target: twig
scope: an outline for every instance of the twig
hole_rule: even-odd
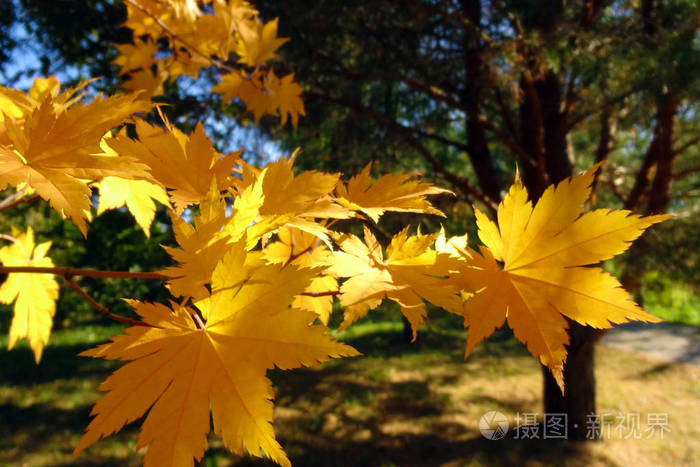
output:
[[[11,196],[0,202],[0,211],[8,210],[22,204],[35,202],[41,198],[38,194],[28,198],[19,198],[23,192],[18,192]]]
[[[190,308],[183,307],[184,309],[193,320],[198,328],[200,329],[204,329],[205,325],[202,319],[197,311],[189,309]]]
[[[312,297],[335,296],[339,295],[342,293],[339,289],[335,291],[311,292],[303,292],[298,295],[300,295]]]
[[[99,313],[108,318],[131,326],[136,326],[155,327],[142,321],[130,319],[110,312],[108,308],[101,305],[96,301],[76,283],[72,277],[66,277],[66,280],[70,286],[95,308]]]
[[[174,41],[178,41],[189,50],[203,58],[216,66],[231,72],[235,71],[234,69],[220,60],[207,55],[200,51],[194,46],[187,41],[178,36],[171,28],[136,0],[124,0],[124,2],[129,4],[140,10],[162,28]]]
[[[107,278],[121,278],[144,279],[165,280],[174,278],[155,272],[140,272],[118,271],[112,271],[85,269],[66,267],[49,267],[27,266],[0,266],[0,274],[19,273],[30,273],[51,274],[61,276],[68,278],[75,276]]]

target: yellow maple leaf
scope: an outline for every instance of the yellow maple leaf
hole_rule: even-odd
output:
[[[384,175],[373,184],[370,176],[371,163],[368,163],[360,173],[349,180],[347,184],[339,183],[336,189],[338,203],[353,209],[358,210],[364,213],[376,222],[385,211],[414,212],[439,215],[444,217],[443,213],[435,208],[425,199],[426,195],[445,193],[451,193],[450,191],[417,181],[408,181],[413,175],[405,174],[394,175],[390,174]]]
[[[551,370],[563,391],[562,367],[566,359],[565,346],[569,341],[565,316],[582,324],[600,328],[610,328],[611,324],[635,320],[656,322],[660,319],[643,311],[627,294],[616,279],[601,269],[581,266],[597,263],[621,253],[648,227],[671,217],[667,215],[643,217],[624,211],[597,210],[581,215],[583,203],[588,199],[596,165],[583,174],[548,188],[534,207],[528,200],[528,194],[518,177],[498,209],[498,226],[479,211],[475,209],[480,238],[487,248],[481,248],[481,255],[471,250],[464,252],[470,265],[459,272],[458,277],[468,292],[477,292],[464,304],[465,324],[468,328],[466,354],[507,320],[516,337],[527,346],[528,350]],[[497,261],[504,262],[500,268]]]
[[[167,73],[165,73],[161,66],[157,66],[155,75],[150,69],[141,69],[129,73],[128,78],[121,86],[125,89],[137,92],[143,92],[145,97],[149,97],[159,95],[163,93],[163,85],[167,77]]]
[[[269,243],[263,251],[265,259],[270,263],[281,264],[289,264],[304,268],[312,268],[330,264],[332,260],[332,252],[324,243],[320,242],[318,237],[290,226],[285,226],[278,230],[279,241]],[[332,295],[315,296],[311,295],[299,295],[294,299],[293,306],[300,309],[311,311],[317,314],[322,323],[327,324],[332,309],[333,299]],[[327,293],[339,290],[336,278],[325,272],[312,280],[311,284],[303,291],[312,294]]]
[[[36,363],[40,361],[43,349],[49,339],[55,308],[55,303],[58,296],[58,284],[53,275],[45,274],[19,273],[11,273],[0,287],[0,302],[9,304],[16,300],[14,307],[14,313],[9,333],[8,349],[12,349],[18,339],[27,337],[35,357]],[[53,267],[53,262],[46,254],[52,242],[46,242],[35,245],[33,231],[30,226],[25,234],[21,234],[13,228],[14,244],[0,248],[0,261],[5,266],[20,266]]]
[[[280,79],[271,71],[268,73],[264,82],[268,97],[269,103],[268,113],[273,113],[278,111],[281,118],[281,124],[285,125],[289,114],[293,128],[297,128],[298,120],[299,115],[305,116],[305,111],[301,95],[303,88],[295,82],[293,73],[287,75]]]
[[[198,17],[201,13],[198,5],[197,4],[197,0],[170,0],[166,1],[171,5],[175,12],[176,17],[183,17],[188,20],[192,21]]]
[[[229,243],[230,237],[219,235],[227,221],[225,200],[219,196],[219,191],[216,186],[216,182],[212,180],[212,187],[207,197],[200,205],[200,215],[194,217],[194,226],[171,211],[171,219],[176,241],[181,248],[175,248],[163,246],[167,253],[180,264],[163,269],[159,272],[169,277],[168,287],[173,295],[177,297],[191,297],[198,300],[208,294],[206,286],[210,284],[214,269],[224,256],[233,247]]]
[[[127,10],[127,19],[124,26],[133,30],[133,37],[148,36],[156,40],[163,34],[163,29],[158,20],[164,24],[168,24],[169,20],[175,13],[168,2],[157,0],[139,0],[138,6],[129,2],[125,3]]]
[[[295,176],[292,168],[294,161],[294,155],[288,159],[281,158],[266,165],[261,187],[263,199],[263,203],[254,203],[257,210],[257,217],[254,223],[247,228],[248,239],[252,242],[271,234],[284,225],[293,227],[311,234],[329,244],[328,231],[325,226],[313,220],[314,217],[323,217],[325,212],[331,217],[349,217],[348,212],[342,213],[330,208],[326,203],[330,203],[330,194],[338,182],[339,174],[331,174],[312,171],[305,171]],[[255,183],[260,183],[261,171],[244,165],[242,179],[238,184],[239,191]]]
[[[248,75],[240,71],[234,70],[229,73],[222,75],[219,83],[212,88],[211,92],[222,94],[223,101],[230,101],[237,97],[245,104],[247,109],[253,112],[255,122],[257,123],[264,113],[270,112],[271,107],[274,114],[275,108],[271,103],[270,97],[265,91],[264,86],[259,73],[255,73]]]
[[[153,126],[140,119],[136,121],[137,141],[122,134],[106,140],[109,147],[121,156],[128,156],[134,158],[148,167],[154,180],[170,190],[169,195],[177,213],[182,213],[186,207],[198,203],[207,197],[213,179],[215,181],[220,192],[230,187],[233,167],[240,161],[239,156],[241,151],[225,155],[218,153],[204,132],[203,126],[200,122],[191,135],[187,136],[175,127],[164,129]]]
[[[117,209],[124,206],[130,211],[146,236],[150,238],[150,227],[155,216],[155,200],[169,207],[169,200],[165,189],[161,186],[146,180],[134,180],[115,177],[106,177],[96,184],[99,190],[99,206],[97,216],[110,209]],[[107,156],[118,157],[104,141],[101,146]]]
[[[180,248],[162,246],[178,264],[164,269],[159,272],[169,277],[168,286],[173,295],[198,299],[207,295],[213,272],[223,256],[228,252],[242,244],[250,251],[257,243],[260,238],[249,239],[247,226],[257,217],[257,209],[262,202],[262,177],[258,182],[250,186],[235,198],[231,216],[226,215],[226,201],[220,196],[215,181],[207,197],[200,205],[200,214],[194,217],[194,226],[171,212],[172,225],[176,240]],[[245,259],[250,263],[245,267],[263,264],[260,252],[249,252]]]
[[[86,105],[55,105],[53,95],[49,92],[44,94],[42,103],[22,120],[6,119],[3,133],[0,138],[0,190],[8,185],[17,186],[25,182],[62,215],[70,218],[85,235],[87,230],[86,219],[90,210],[90,190],[86,181],[96,180],[106,176],[119,176],[129,178],[147,178],[144,166],[129,157],[109,157],[99,156],[101,139],[108,130],[122,123],[136,112],[149,110],[153,104],[139,99],[137,95],[126,95],[103,98],[99,96]]]
[[[387,250],[387,258],[383,256],[381,247],[370,231],[365,226],[364,235],[364,242],[354,235],[346,234],[339,237],[335,240],[343,251],[335,252],[331,271],[339,277],[349,277],[341,286],[340,304],[345,308],[345,318],[339,329],[344,329],[381,303],[385,297],[398,303],[401,307],[401,312],[411,324],[414,340],[419,326],[427,315],[423,299],[461,316],[462,301],[453,285],[443,279],[456,264],[455,260],[450,255],[438,252],[430,248],[439,234],[409,236],[407,228],[395,236]]]
[[[157,43],[149,38],[145,41],[135,37],[135,44],[127,44],[115,45],[120,54],[113,62],[121,68],[119,74],[120,76],[133,70],[141,69],[146,70],[156,61],[154,57],[158,49]]]
[[[62,93],[63,101],[58,96],[60,88],[60,83],[54,76],[45,78],[41,77],[35,78],[32,86],[27,93],[21,91],[16,89],[0,86],[0,122],[4,121],[5,116],[15,119],[19,119],[23,118],[35,110],[48,94],[50,94],[54,105],[65,107],[68,101],[73,97],[72,93],[66,92]],[[79,88],[73,88],[76,93]]]
[[[279,47],[289,40],[288,38],[281,38],[277,37],[278,23],[278,17],[264,24],[256,18],[249,21],[239,23],[238,32],[240,39],[236,45],[235,51],[239,56],[239,62],[252,67],[260,66],[275,57],[275,53]]]
[[[306,287],[317,271],[270,264],[251,271],[245,267],[246,249],[240,248],[228,253],[214,272],[211,296],[194,303],[201,314],[193,320],[197,310],[172,304],[172,309],[163,305],[132,302],[136,311],[150,327],[138,326],[128,328],[125,335],[116,336],[112,342],[83,353],[90,356],[130,361],[106,380],[98,389],[109,392],[97,402],[91,413],[95,416],[74,452],[79,452],[101,438],[119,430],[124,425],[148,412],[141,429],[136,448],[149,446],[143,462],[147,466],[192,465],[192,458],[201,458],[206,448],[211,416],[215,432],[222,437],[226,448],[237,454],[265,455],[283,466],[292,465],[275,438],[272,426],[273,410],[271,383],[266,379],[266,370],[275,367],[286,369],[315,365],[332,357],[360,355],[355,349],[332,340],[324,326],[310,326],[314,313],[287,308],[293,297]]]

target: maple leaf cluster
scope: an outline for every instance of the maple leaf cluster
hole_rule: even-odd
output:
[[[294,75],[277,76],[269,63],[276,55],[276,51],[289,39],[277,37],[278,23],[277,18],[267,22],[261,20],[256,9],[248,3],[240,0],[125,0],[128,16],[124,25],[133,31],[133,43],[115,45],[120,54],[114,61],[120,68],[120,74],[127,77],[122,87],[133,90],[144,90],[153,96],[162,94],[164,83],[184,75],[196,80],[202,69],[214,67],[219,73],[219,81],[210,91],[221,94],[226,102],[237,98],[253,113],[256,123],[263,114],[279,115],[283,126],[289,119],[296,128],[299,115],[305,115],[301,94],[303,90],[294,80]]]
[[[547,189],[534,206],[518,177],[498,208],[497,223],[475,208],[481,247],[470,246],[466,235],[447,237],[444,232],[412,234],[408,226],[383,246],[372,233],[387,211],[443,215],[426,196],[451,193],[409,175],[383,175],[374,181],[370,165],[346,181],[337,173],[294,170],[295,155],[255,167],[243,161],[242,150],[225,155],[217,151],[200,124],[188,135],[164,120],[159,126],[143,119],[154,106],[143,92],[85,100],[83,86],[62,91],[56,78],[37,79],[27,93],[0,86],[0,188],[13,191],[13,199],[34,196],[44,200],[85,234],[94,211],[93,190],[98,194],[96,214],[124,206],[148,236],[158,202],[169,210],[178,247],[165,247],[174,264],[158,272],[173,298],[166,304],[128,301],[140,318],[109,342],[81,354],[126,362],[98,387],[107,393],[93,406],[93,418],[76,449],[76,453],[145,415],[136,447],[147,447],[145,465],[190,465],[204,453],[212,419],[214,431],[233,453],[266,456],[285,466],[291,465],[273,431],[273,390],[266,371],[316,365],[331,358],[357,356],[359,352],[329,335],[327,325],[336,299],[344,311],[342,331],[387,300],[396,302],[411,325],[414,339],[427,314],[427,303],[463,317],[467,335],[465,356],[506,321],[516,336],[553,374],[563,390],[562,369],[566,361],[567,319],[601,329],[629,320],[658,321],[635,304],[614,277],[593,265],[619,254],[648,227],[669,216],[640,217],[627,211],[601,209],[582,214],[597,166]],[[139,73],[162,69],[174,76],[210,65],[203,56],[226,60],[232,52],[246,71],[224,76],[217,90],[229,98],[240,97],[255,114],[280,112],[283,122],[289,114],[293,124],[303,109],[274,87],[290,84],[262,67],[284,41],[276,37],[277,20],[263,24],[251,6],[243,1],[129,0],[127,25],[134,30],[136,45],[122,47],[119,63],[135,84]],[[9,345],[26,336],[38,362],[49,338],[59,285],[49,273],[56,269],[48,254],[50,242],[36,244],[33,229],[0,235],[11,243],[0,248],[2,267],[18,267],[0,287],[0,303],[15,303]],[[164,35],[172,41],[173,56],[156,58],[156,44]],[[255,81],[276,83],[255,98],[238,88],[257,85]],[[362,235],[336,228],[349,218],[363,223]],[[199,50],[187,46],[196,40]]]

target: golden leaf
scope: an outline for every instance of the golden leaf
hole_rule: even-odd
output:
[[[339,183],[336,190],[339,203],[349,208],[361,211],[376,222],[387,211],[414,212],[439,215],[444,217],[443,213],[435,208],[425,199],[426,195],[452,192],[416,181],[408,181],[413,176],[406,174],[395,175],[391,174],[384,175],[373,184],[370,176],[371,162],[359,174],[353,177],[345,184]]]
[[[136,120],[137,141],[121,134],[106,140],[109,147],[122,156],[129,156],[144,164],[150,169],[153,180],[171,190],[169,194],[177,213],[182,213],[184,209],[205,199],[211,187],[212,180],[216,181],[217,188],[221,191],[225,190],[230,186],[233,167],[239,162],[240,151],[225,155],[217,153],[204,131],[200,122],[189,137],[174,127],[163,129],[153,126],[142,120]]]
[[[37,363],[40,361],[43,349],[49,339],[52,326],[52,321],[55,311],[55,303],[58,296],[58,285],[54,276],[47,274],[19,273],[10,273],[6,281],[0,286],[0,302],[10,304],[16,299],[14,307],[14,313],[10,329],[8,346],[11,350],[19,338],[27,337]],[[46,254],[52,242],[46,242],[35,246],[33,230],[30,226],[25,234],[21,234],[13,228],[13,237],[17,238],[13,244],[0,248],[0,260],[4,266],[20,266],[53,267],[53,262]]]
[[[648,227],[671,217],[667,215],[643,217],[624,211],[598,210],[581,215],[583,202],[588,199],[596,165],[583,174],[548,188],[533,209],[526,190],[517,178],[498,210],[498,226],[476,209],[480,238],[486,246],[481,255],[470,250],[465,252],[469,264],[456,277],[468,292],[477,292],[464,304],[465,324],[468,328],[466,354],[507,320],[516,337],[527,346],[528,350],[551,370],[563,391],[562,367],[567,355],[565,347],[569,341],[565,316],[582,324],[600,328],[609,328],[612,324],[630,320],[659,321],[656,317],[647,313],[634,303],[617,280],[601,269],[581,266],[597,263],[622,252]],[[497,261],[504,262],[500,268]]]
[[[95,180],[108,176],[118,176],[128,178],[147,178],[145,167],[129,157],[109,157],[99,156],[101,139],[108,130],[120,124],[136,112],[149,110],[153,104],[139,99],[137,95],[126,95],[103,98],[99,96],[86,105],[69,105],[73,91],[69,90],[66,97],[54,99],[51,92],[44,93],[42,102],[23,119],[6,119],[0,139],[0,190],[8,185],[17,186],[25,182],[63,216],[71,218],[81,231],[86,234],[86,219],[90,209],[90,190],[86,181]]]
[[[330,264],[332,260],[332,252],[324,243],[320,242],[318,237],[290,226],[286,226],[279,229],[278,233],[279,241],[267,244],[263,251],[265,259],[270,263],[279,264],[289,264],[303,268],[312,268]],[[327,324],[332,309],[333,299],[332,295],[315,296],[311,295],[299,295],[294,299],[293,306],[300,309],[311,311],[317,314],[322,323]],[[303,292],[313,294],[333,292],[338,290],[338,283],[334,276],[324,272],[312,280],[311,284]]]
[[[288,302],[309,284],[316,271],[269,265],[251,271],[244,268],[246,252],[242,247],[228,253],[214,272],[211,295],[195,303],[202,316],[192,320],[198,310],[173,304],[172,309],[163,305],[132,302],[136,311],[150,327],[137,326],[127,329],[125,335],[116,336],[112,342],[83,353],[90,356],[129,361],[98,388],[109,392],[97,402],[92,412],[95,417],[74,452],[79,452],[101,438],[119,430],[125,424],[141,416],[148,410],[136,448],[149,446],[143,462],[147,466],[192,465],[192,458],[201,458],[207,445],[206,436],[210,429],[210,411],[216,434],[222,437],[227,448],[237,454],[265,455],[283,466],[291,465],[285,453],[275,439],[272,426],[273,396],[271,385],[265,376],[266,370],[275,367],[286,369],[315,365],[334,357],[359,355],[356,349],[334,341],[326,332],[326,327],[309,325],[315,314],[288,308]]]
[[[350,277],[341,286],[340,304],[345,308],[345,318],[339,329],[344,329],[381,303],[385,297],[398,303],[401,307],[401,311],[411,324],[414,340],[419,325],[423,322],[426,314],[424,299],[450,312],[461,315],[462,307],[462,300],[453,284],[442,279],[457,265],[457,261],[449,255],[430,249],[439,234],[408,236],[408,229],[404,230],[395,236],[387,250],[387,257],[384,259],[379,242],[365,226],[364,243],[356,236],[348,234],[339,237],[335,240],[343,251],[334,253],[331,272],[340,277]]]

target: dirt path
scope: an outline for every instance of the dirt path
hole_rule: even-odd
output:
[[[665,322],[661,323],[648,323],[632,322],[617,326],[603,337],[602,344],[612,347],[639,353],[668,362],[686,363],[700,367],[700,327]]]

